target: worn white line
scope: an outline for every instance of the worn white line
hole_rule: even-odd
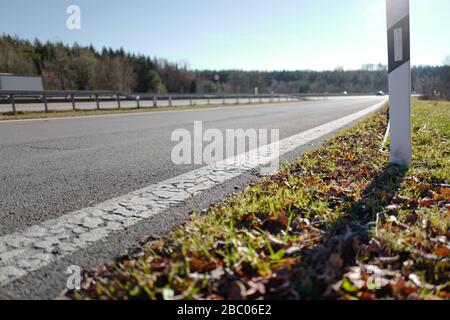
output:
[[[270,163],[274,158],[294,150],[303,145],[335,131],[376,110],[385,104],[384,101],[361,111],[279,141],[216,163],[187,173],[133,192],[78,211],[63,215],[58,218],[31,227],[23,231],[0,237],[0,287],[91,245],[90,244],[102,240],[116,232],[132,226],[188,199],[253,169]]]

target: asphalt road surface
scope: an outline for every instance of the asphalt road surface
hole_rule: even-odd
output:
[[[176,143],[171,141],[171,136],[175,129],[187,129],[192,132],[194,121],[203,121],[203,129],[215,128],[223,132],[227,129],[280,129],[280,140],[365,109],[386,99],[382,97],[349,97],[324,100],[282,104],[226,107],[213,109],[187,110],[43,120],[9,121],[0,123],[0,237],[24,230],[29,227],[125,194],[188,172],[204,165],[176,165],[171,162],[171,152]],[[47,269],[39,274],[29,277],[0,290],[0,297],[18,298],[48,298],[54,296],[62,286],[48,274],[53,270],[63,270],[61,266]],[[176,210],[166,212],[167,223],[155,222],[152,227],[136,229],[133,239],[128,239],[132,232],[122,235],[118,247],[132,245],[139,236],[148,235],[154,230],[158,234],[167,232],[187,215],[177,215]],[[93,251],[88,251],[77,257],[83,266],[98,263],[117,254],[117,248],[98,247]],[[213,192],[194,201],[193,207],[202,207],[232,191],[234,187],[244,185],[247,180],[243,178],[224,184],[224,188],[213,197]],[[108,243],[114,247],[114,240]],[[171,213],[175,218],[169,220]]]

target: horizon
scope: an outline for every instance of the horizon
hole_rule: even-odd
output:
[[[274,71],[332,71],[339,67],[347,71],[360,70],[364,64],[387,65],[387,48],[384,0],[372,0],[366,1],[348,0],[334,3],[324,0],[311,2],[307,0],[297,1],[289,0],[281,4],[262,6],[253,0],[237,5],[221,1],[205,5],[203,0],[188,3],[177,1],[166,3],[155,1],[151,4],[140,0],[132,7],[122,4],[98,1],[94,3],[85,0],[71,1],[64,0],[56,4],[48,0],[40,1],[38,5],[25,0],[21,0],[3,4],[5,12],[19,10],[22,14],[22,19],[8,15],[0,21],[1,33],[32,41],[37,38],[42,42],[59,42],[72,46],[76,43],[83,47],[92,45],[98,52],[104,47],[116,49],[122,48],[128,53],[185,64],[192,70],[211,70]],[[443,16],[450,11],[450,2],[443,0],[434,0],[436,5],[432,7],[419,0],[411,0],[412,38],[412,64],[416,66],[439,66],[446,63],[450,54],[450,43],[441,40],[450,38],[450,21]],[[80,5],[81,11],[81,30],[70,30],[66,29],[67,7],[72,4]],[[148,19],[145,13],[157,11],[158,15],[150,14],[152,19],[145,23],[150,27],[142,28],[142,20]],[[439,11],[429,15],[434,7],[443,7]],[[178,23],[173,26],[166,21],[173,18]],[[118,24],[119,19],[130,23]],[[43,19],[48,23],[40,23]],[[141,41],[147,38],[151,41]]]
[[[221,72],[237,71],[248,72],[265,72],[269,73],[274,72],[335,72],[345,71],[343,72],[352,71],[387,71],[387,65],[379,63],[379,64],[366,63],[360,66],[360,68],[350,69],[346,69],[342,66],[337,66],[332,69],[317,70],[311,69],[269,69],[265,70],[257,69],[242,69],[238,68],[228,69],[193,69],[189,67],[187,70],[197,72],[210,72],[214,71]],[[130,51],[123,47],[115,48],[110,47],[96,48],[93,44],[81,45],[76,42],[72,44],[61,42],[53,42],[49,40],[45,42],[38,38],[32,39],[25,39],[21,38],[17,35],[1,34],[0,37],[11,37],[20,41],[28,41],[34,45],[36,41],[38,41],[43,44],[48,43],[55,45],[56,44],[61,44],[67,47],[72,48],[77,45],[83,48],[93,47],[97,54],[101,54],[102,49],[117,51],[123,49],[126,55],[130,55],[143,56],[155,60],[166,60],[170,63],[181,65],[186,62],[180,61],[170,61],[163,57],[152,56]],[[440,65],[428,65],[424,64],[412,65],[411,68],[430,67],[438,67],[446,64],[444,63]],[[364,66],[373,66],[375,70],[365,70]]]

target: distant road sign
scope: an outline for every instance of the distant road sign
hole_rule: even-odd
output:
[[[8,74],[0,74],[0,90],[7,91],[12,91],[16,90],[25,91],[42,91],[43,87],[42,78],[39,76],[23,76]]]

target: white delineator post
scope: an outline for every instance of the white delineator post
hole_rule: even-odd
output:
[[[392,163],[401,165],[410,166],[412,157],[411,142],[411,74],[410,51],[410,29],[409,6],[409,0],[387,0],[387,18],[388,40],[389,72],[390,123],[390,154]]]

